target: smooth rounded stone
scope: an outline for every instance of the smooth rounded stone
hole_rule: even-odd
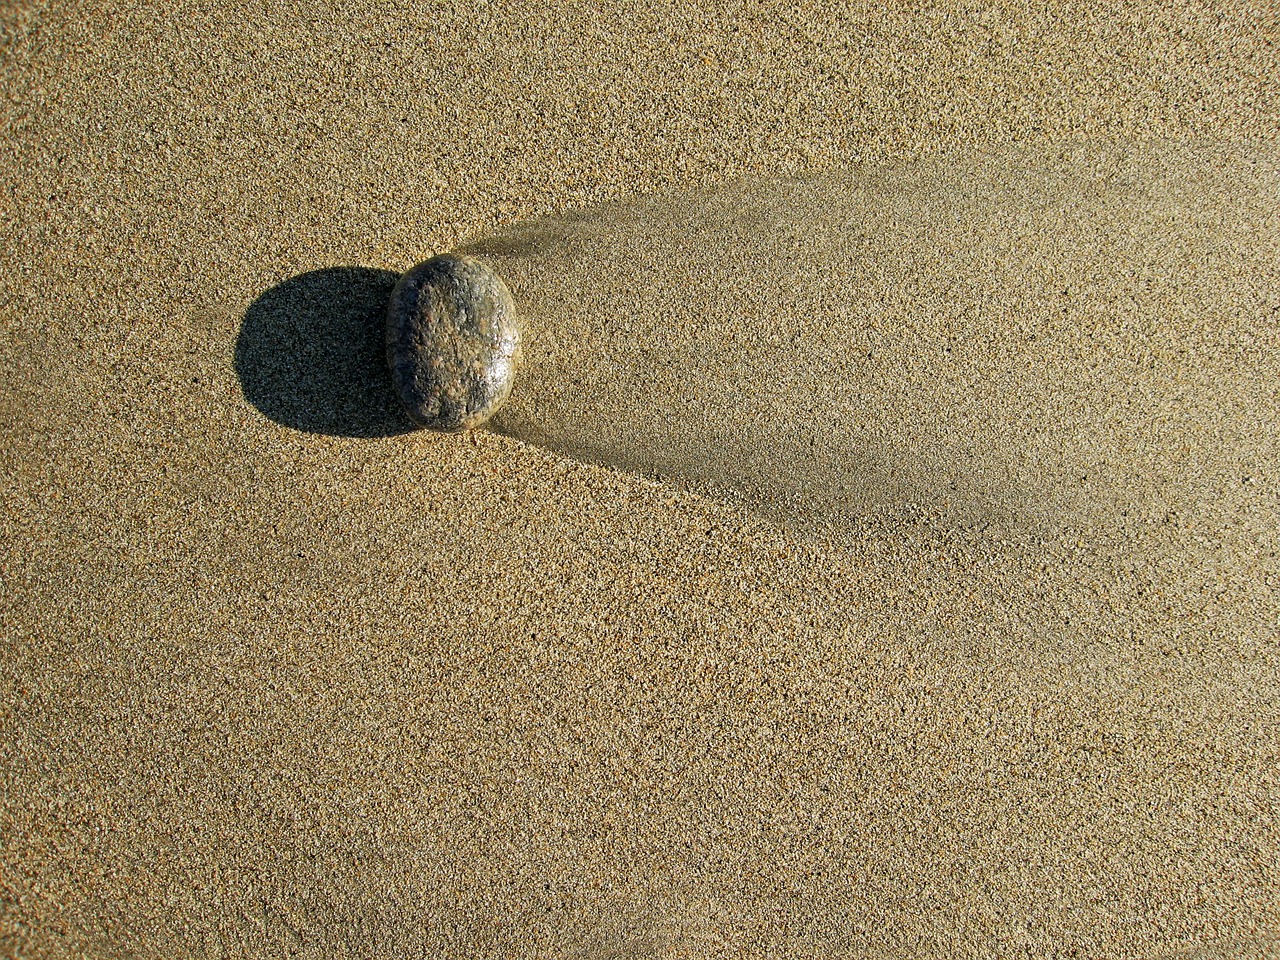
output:
[[[486,265],[465,255],[447,254],[431,258],[405,273],[394,288],[388,309],[386,342],[388,363],[395,389],[409,416],[423,427],[456,433],[479,425],[491,417],[511,394],[520,357],[520,331],[511,294],[501,279]]]

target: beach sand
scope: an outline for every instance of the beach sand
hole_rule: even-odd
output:
[[[289,10],[238,0],[217,4],[8,4],[1,13],[0,482],[4,497],[0,613],[0,955],[20,957],[897,957],[1274,958],[1280,926],[1280,23],[1271,4],[791,4],[337,3]],[[526,367],[492,428],[452,437],[409,430],[381,368],[378,320],[399,271],[451,248],[482,256],[506,277],[526,321]]]

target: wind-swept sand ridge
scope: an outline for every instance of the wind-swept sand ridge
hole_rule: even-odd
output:
[[[961,150],[921,161],[651,198],[527,224],[463,248],[492,258],[516,290],[531,327],[529,358],[518,395],[496,422],[503,432],[592,460],[677,479],[783,515],[825,518],[911,511],[1000,535],[1127,534],[1179,517],[1218,530],[1244,499],[1264,497],[1274,482],[1280,407],[1271,362],[1280,350],[1280,172],[1274,147],[1254,143],[1219,146],[1164,144]],[[1251,537],[1268,536],[1269,521],[1254,513],[1244,524]]]

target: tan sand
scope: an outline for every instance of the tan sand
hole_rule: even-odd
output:
[[[4,495],[0,688],[0,955],[27,957],[1274,957],[1280,925],[1280,171],[1280,22],[1269,4],[915,5],[888,12],[842,5],[345,4],[291,12],[238,0],[214,5],[10,5],[4,8],[0,396]],[[405,431],[378,368],[376,315],[397,272],[434,251],[481,250],[509,280],[529,323],[528,367],[496,429],[453,438]]]

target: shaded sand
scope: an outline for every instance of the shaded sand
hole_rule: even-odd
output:
[[[1269,538],[1272,518],[1241,509],[1273,481],[1280,419],[1273,361],[1280,352],[1280,153],[1254,144],[1213,149],[1162,144],[1143,147],[963,150],[922,161],[652,198],[525,224],[463,248],[492,260],[520,295],[532,343],[518,398],[494,422],[499,431],[578,457],[656,476],[687,479],[697,488],[776,513],[831,519],[926,511],[936,524],[1047,539],[1070,533],[1132,536],[1160,524],[1194,521],[1218,532],[1252,515],[1246,539]]]
[[[1277,116],[1280,30],[1270,5],[922,6],[886,12],[868,7],[395,5],[364,2],[278,12],[235,1],[216,5],[8,5],[1,14],[0,483],[4,498],[0,608],[0,954],[27,957],[1271,957],[1280,920],[1280,572],[1277,561]],[[436,251],[484,247],[528,309],[530,363],[496,431],[451,438],[406,431],[377,363],[377,319],[395,273]]]

